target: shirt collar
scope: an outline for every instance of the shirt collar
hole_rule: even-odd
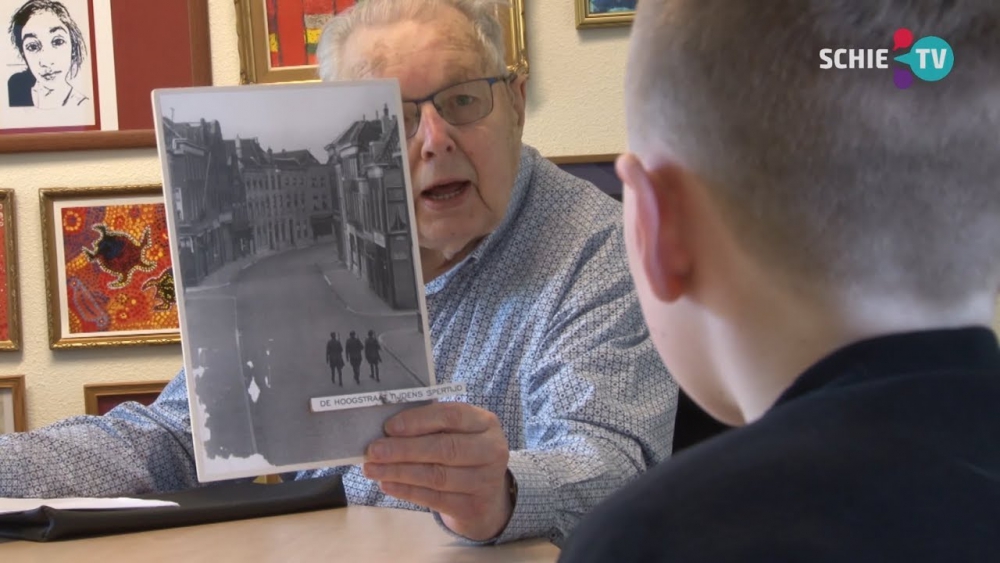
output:
[[[519,167],[506,213],[498,227],[481,241],[477,247],[473,249],[467,257],[456,264],[449,270],[425,285],[425,294],[433,294],[441,290],[456,273],[469,264],[477,261],[508,234],[512,230],[517,218],[522,211],[531,184],[531,180],[536,162],[540,155],[534,148],[524,145],[521,150]]]
[[[1000,375],[1000,347],[993,331],[984,327],[955,328],[895,334],[868,339],[846,346],[824,358],[801,374],[792,385],[781,394],[775,403],[775,407],[824,387],[864,380],[885,379],[920,372],[992,371]]]

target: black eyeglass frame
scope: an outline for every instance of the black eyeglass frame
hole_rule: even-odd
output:
[[[495,106],[495,96],[493,92],[493,85],[499,82],[503,82],[508,83],[518,76],[516,73],[509,73],[504,75],[472,79],[448,85],[438,90],[423,98],[415,100],[402,100],[403,107],[411,103],[415,105],[416,109],[416,118],[414,128],[412,133],[407,133],[407,139],[413,138],[419,129],[421,118],[421,107],[426,103],[430,102],[445,121],[454,126],[461,126],[475,123],[489,116],[492,112]],[[440,93],[455,87],[482,81],[488,82],[490,94],[490,105],[489,110],[477,119],[461,123],[453,123],[442,116],[442,109],[434,102],[434,98]],[[404,133],[405,131],[405,120],[404,122]]]

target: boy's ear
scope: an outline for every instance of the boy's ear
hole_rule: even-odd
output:
[[[641,271],[654,295],[661,301],[672,302],[682,297],[687,291],[692,262],[683,231],[685,217],[683,210],[684,186],[684,172],[679,166],[668,164],[649,172],[634,154],[624,154],[616,161],[616,170],[621,180],[633,193],[635,210],[633,225],[625,224],[625,229],[632,229],[636,246],[635,251]]]

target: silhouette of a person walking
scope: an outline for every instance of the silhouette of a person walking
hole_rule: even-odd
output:
[[[364,343],[365,349],[365,356],[370,368],[370,377],[380,382],[379,365],[381,361],[380,352],[381,346],[373,330],[369,330],[368,335]]]
[[[330,332],[331,337],[326,346],[326,361],[330,367],[333,383],[342,386],[342,371],[344,366],[343,353],[343,347],[336,332]]]
[[[355,331],[351,331],[348,339],[345,344],[345,350],[347,358],[351,365],[356,383],[360,385],[360,366],[362,362],[362,354],[364,350],[364,345],[361,340],[357,337]]]

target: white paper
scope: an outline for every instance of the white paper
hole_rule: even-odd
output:
[[[372,440],[382,437],[385,419],[440,395],[435,376],[409,170],[400,90],[395,78],[351,82],[156,89],[153,94],[169,233],[198,479],[203,482],[356,464]],[[349,350],[361,346],[379,356],[364,355],[351,364]],[[449,394],[463,394],[465,390],[449,384]]]
[[[0,498],[0,514],[24,512],[34,510],[42,506],[47,506],[54,509],[71,510],[117,510],[141,508],[172,507],[178,507],[178,503],[170,501],[150,500],[127,498],[75,498],[41,499]]]

